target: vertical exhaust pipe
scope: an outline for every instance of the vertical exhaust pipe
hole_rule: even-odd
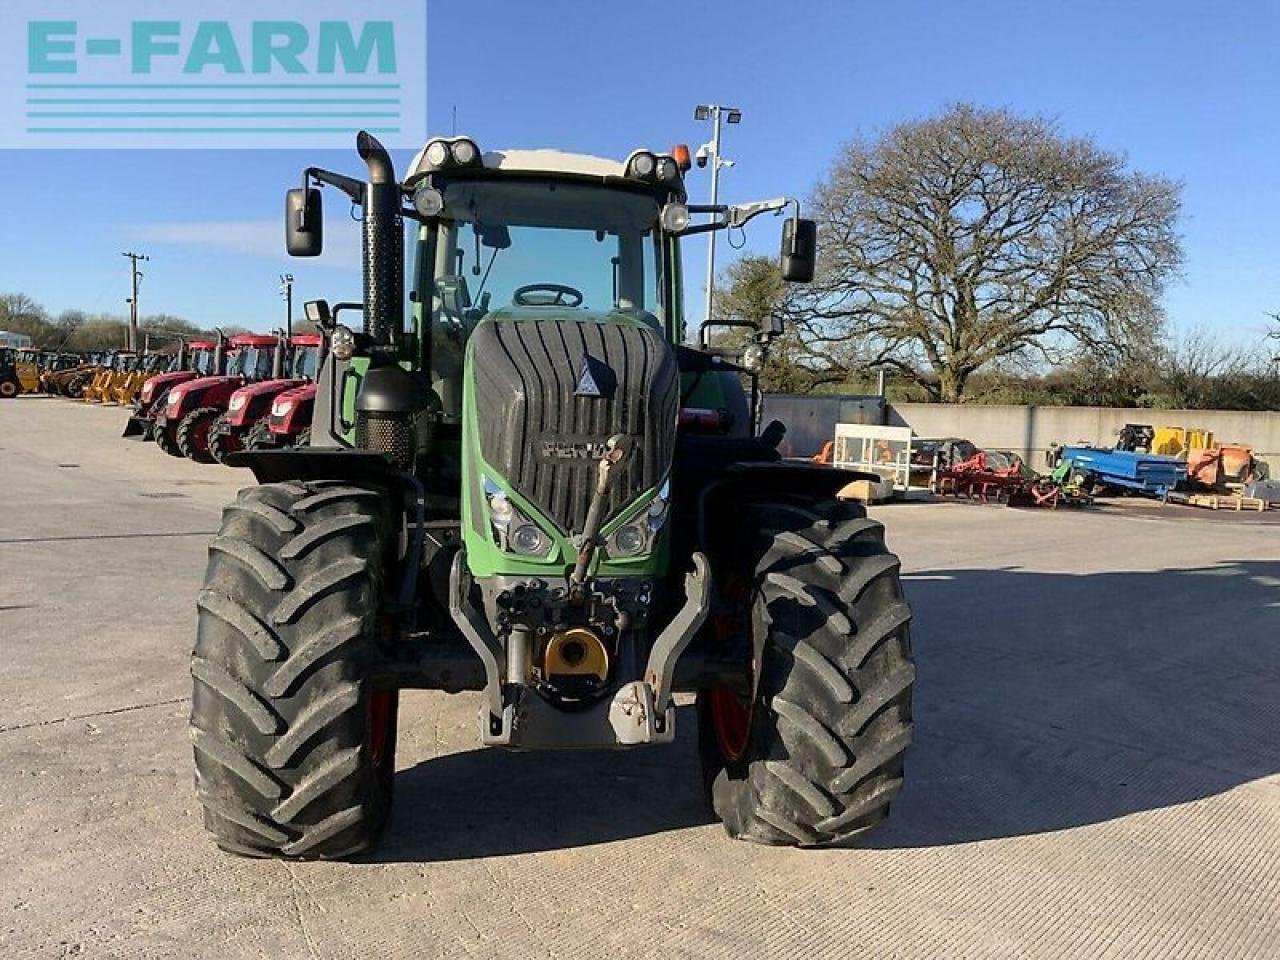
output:
[[[357,137],[357,151],[368,167],[369,179],[365,189],[363,212],[364,331],[379,345],[392,345],[398,340],[403,322],[404,271],[403,258],[403,225],[400,190],[390,156],[378,140],[362,130]]]

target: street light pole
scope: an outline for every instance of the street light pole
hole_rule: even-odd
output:
[[[291,339],[292,333],[292,295],[294,279],[293,274],[282,274],[280,278],[281,284],[281,293],[286,303],[286,337]]]
[[[741,113],[739,109],[718,104],[698,105],[695,111],[695,120],[710,120],[712,124],[712,138],[699,152],[710,165],[710,205],[718,204],[718,184],[720,169],[734,165],[732,160],[723,160],[721,156],[721,121],[733,124],[740,122]],[[708,231],[708,253],[706,271],[706,291],[703,328],[711,324],[714,296],[716,237],[716,230]]]

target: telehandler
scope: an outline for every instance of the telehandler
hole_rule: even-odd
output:
[[[817,232],[787,197],[733,206],[688,204],[683,180],[689,150],[635,150],[623,162],[544,150],[483,152],[469,137],[431,139],[400,181],[384,148],[366,132],[356,139],[367,180],[310,167],[285,202],[289,253],[313,257],[322,250],[321,184],[335,188],[363,208],[363,303],[308,303],[307,317],[325,330],[331,347],[318,384],[310,447],[232,453],[227,462],[252,468],[258,481],[226,508],[199,594],[191,730],[204,823],[221,848],[250,856],[342,858],[374,845],[391,806],[400,690],[478,691],[480,742],[510,749],[631,748],[673,740],[676,693],[696,694],[697,734],[706,792],[730,835],[770,844],[819,847],[851,844],[884,819],[903,782],[914,674],[898,560],[886,549],[881,526],[833,494],[864,474],[779,458],[780,423],[759,431],[739,368],[710,350],[686,347],[680,240],[786,210],[780,270],[789,282],[811,280]],[[777,325],[773,320],[740,356],[749,373]],[[403,261],[406,218],[417,260],[407,277]]]

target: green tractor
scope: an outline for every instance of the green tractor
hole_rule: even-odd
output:
[[[837,502],[833,494],[860,474],[780,459],[781,424],[758,429],[752,372],[775,329],[754,331],[736,364],[710,348],[685,346],[680,239],[786,210],[780,270],[788,281],[807,282],[813,275],[817,232],[787,197],[739,206],[688,204],[683,181],[688,150],[634,152],[623,162],[549,151],[483,152],[467,137],[430,140],[401,182],[384,147],[364,132],[357,141],[366,181],[310,167],[286,201],[288,252],[312,257],[322,250],[321,185],[335,188],[363,209],[363,303],[306,306],[331,346],[317,389],[310,447],[232,454],[258,481],[225,510],[198,602],[192,722],[198,789],[207,827],[222,849],[256,857],[341,858],[373,846],[391,807],[400,690],[478,691],[480,742],[508,749],[630,748],[673,741],[677,695],[693,695],[706,795],[730,835],[764,843],[816,847],[851,844],[884,819],[902,784],[914,675],[898,561],[861,507]],[[406,285],[404,221],[409,219],[415,260]]]

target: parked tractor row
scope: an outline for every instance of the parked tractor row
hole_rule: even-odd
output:
[[[220,342],[200,341],[192,344],[192,362],[185,368],[154,377],[145,384],[123,436],[154,441],[165,453],[203,463],[222,462],[228,454],[247,449],[271,449],[307,444],[315,390],[314,383],[324,345],[320,334],[276,335],[242,334]]]

